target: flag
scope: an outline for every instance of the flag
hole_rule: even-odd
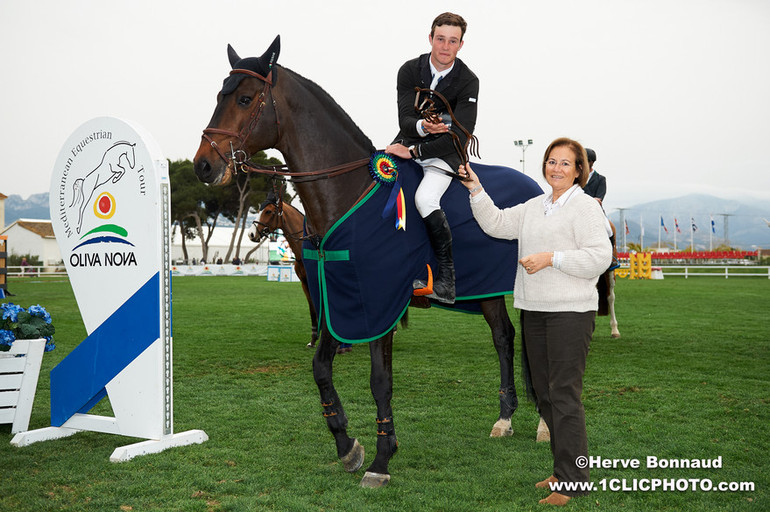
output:
[[[712,215],[710,218],[711,223],[711,227],[712,233],[715,233],[715,223]]]
[[[625,228],[625,233],[627,234],[631,233],[629,231],[629,228],[626,220],[624,220]]]
[[[675,217],[675,224],[676,232],[681,233],[681,231],[678,224],[678,221]]]
[[[692,231],[694,232],[698,230],[698,228],[695,223],[694,220],[695,219],[691,217],[691,221]]]
[[[664,223],[663,217],[661,215],[660,217],[661,227],[662,227],[666,234],[668,234],[668,231]]]

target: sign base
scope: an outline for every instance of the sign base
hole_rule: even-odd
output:
[[[110,462],[124,462],[138,456],[159,453],[170,448],[195,444],[200,444],[208,440],[207,434],[202,430],[191,430],[165,436],[160,439],[144,441],[116,448],[110,457]],[[62,427],[48,427],[24,432],[16,434],[11,441],[12,446],[24,447],[37,442],[59,439],[73,435],[84,430]]]

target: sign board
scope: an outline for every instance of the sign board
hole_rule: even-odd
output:
[[[117,118],[101,117],[87,122],[77,129],[65,143],[55,164],[50,191],[50,207],[52,224],[88,336],[51,371],[51,423],[56,432],[46,429],[44,436],[62,437],[82,429],[164,441],[153,448],[140,447],[141,454],[160,450],[174,445],[205,441],[205,432],[195,431],[190,435],[173,434],[170,232],[170,187],[167,162],[152,138],[139,126]],[[115,418],[92,415],[87,413],[105,397],[109,399]],[[123,458],[135,456],[123,449]]]

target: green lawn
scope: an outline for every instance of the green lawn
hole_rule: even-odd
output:
[[[380,490],[357,487],[364,469],[355,474],[344,473],[323,417],[311,371],[310,329],[304,297],[298,283],[273,283],[257,277],[180,277],[173,280],[175,432],[201,428],[211,438],[204,444],[178,448],[117,464],[108,462],[114,448],[140,440],[90,432],[20,448],[11,447],[10,425],[0,425],[0,458],[3,462],[0,511],[181,511],[324,510],[452,511],[545,510],[536,501],[546,495],[532,485],[552,472],[549,446],[534,442],[538,416],[523,395],[519,379],[520,407],[513,418],[514,437],[491,440],[489,433],[498,413],[499,369],[487,326],[481,317],[442,310],[410,310],[410,328],[398,330],[394,345],[394,418],[401,448],[391,462],[392,484]],[[585,377],[585,401],[590,454],[605,459],[639,459],[640,469],[593,469],[590,478],[600,489],[569,504],[569,510],[770,510],[768,462],[770,442],[770,279],[745,277],[740,279],[670,278],[660,281],[617,282],[617,309],[621,339],[611,339],[608,319],[599,317]],[[50,425],[48,372],[86,336],[67,279],[10,279],[11,301],[26,306],[40,303],[53,314],[58,349],[45,355],[30,429]],[[367,449],[365,468],[373,457],[376,439],[374,403],[369,390],[368,346],[358,345],[335,361],[335,382],[349,417],[349,430]],[[629,486],[644,479],[672,480],[707,479],[717,482],[754,482],[754,491],[610,491],[624,479]],[[647,456],[669,459],[722,459],[721,469],[647,469]],[[110,414],[106,400],[94,411]]]

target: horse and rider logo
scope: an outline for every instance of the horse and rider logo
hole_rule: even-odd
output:
[[[117,190],[122,179],[130,172],[143,171],[137,166],[136,151],[136,143],[120,141],[113,144],[101,154],[97,165],[84,175],[76,178],[72,183],[72,198],[69,208],[70,217],[78,219],[74,224],[76,234],[81,235],[73,250],[96,244],[123,244],[134,247],[133,243],[128,240],[128,232],[126,228],[112,221],[118,210]],[[77,266],[137,264],[133,253],[114,253],[101,256],[94,254],[73,255],[71,262]],[[83,223],[90,224],[89,219],[103,222],[86,231]]]

